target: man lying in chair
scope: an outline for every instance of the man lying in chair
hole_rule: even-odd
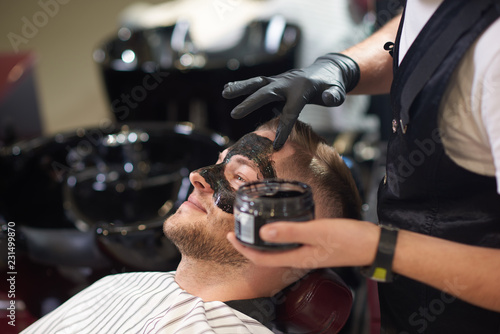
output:
[[[58,308],[36,322],[22,333],[187,333],[271,333],[273,315],[270,298],[307,273],[287,268],[269,268],[254,265],[236,251],[226,238],[228,232],[234,230],[233,203],[236,189],[245,182],[267,178],[278,178],[301,181],[310,185],[313,191],[316,218],[339,217],[359,218],[360,200],[350,171],[336,151],[313,132],[309,126],[301,122],[296,122],[294,129],[284,147],[279,151],[273,151],[272,145],[278,123],[278,119],[273,119],[247,135],[220,154],[216,164],[192,172],[189,177],[194,189],[189,198],[164,224],[164,233],[180,250],[182,258],[176,272],[143,272],[116,274],[103,278],[73,297]]]

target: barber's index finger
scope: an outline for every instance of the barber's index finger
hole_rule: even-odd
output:
[[[262,87],[268,84],[270,82],[264,77],[256,77],[249,79],[240,81],[230,82],[225,85],[222,94],[223,98],[230,99],[245,95],[248,95],[253,93]]]

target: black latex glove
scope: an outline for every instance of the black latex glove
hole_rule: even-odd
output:
[[[330,53],[318,58],[313,64],[308,67],[289,71],[276,76],[268,77],[261,76],[242,81],[231,82],[226,84],[222,93],[223,97],[229,99],[244,95],[252,94],[232,110],[231,116],[236,119],[242,118],[263,106],[273,102],[285,102],[273,146],[275,150],[279,150],[285,143],[301,111],[306,104],[316,104],[326,106],[340,106],[344,101],[347,93],[355,87],[359,81],[360,71],[356,62],[349,57],[342,54]]]

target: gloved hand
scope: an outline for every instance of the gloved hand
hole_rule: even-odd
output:
[[[291,131],[301,111],[306,104],[316,104],[326,106],[339,106],[344,102],[347,92],[351,91],[358,83],[360,75],[359,65],[349,57],[339,53],[330,53],[318,58],[313,64],[308,67],[289,71],[276,76],[268,77],[261,76],[242,81],[231,82],[226,84],[222,93],[223,97],[229,99],[244,95],[252,94],[232,110],[231,116],[236,119],[242,118],[263,106],[273,102],[285,102],[273,146],[276,151],[283,146]]]

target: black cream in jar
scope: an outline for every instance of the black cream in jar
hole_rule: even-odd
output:
[[[237,190],[234,208],[235,224],[235,233],[238,240],[243,244],[250,247],[262,250],[285,250],[299,247],[301,244],[293,243],[271,243],[264,241],[260,238],[259,231],[262,226],[266,224],[278,221],[291,221],[300,222],[314,220],[314,203],[311,189],[307,184],[296,181],[291,181],[279,179],[265,179],[244,184]]]

